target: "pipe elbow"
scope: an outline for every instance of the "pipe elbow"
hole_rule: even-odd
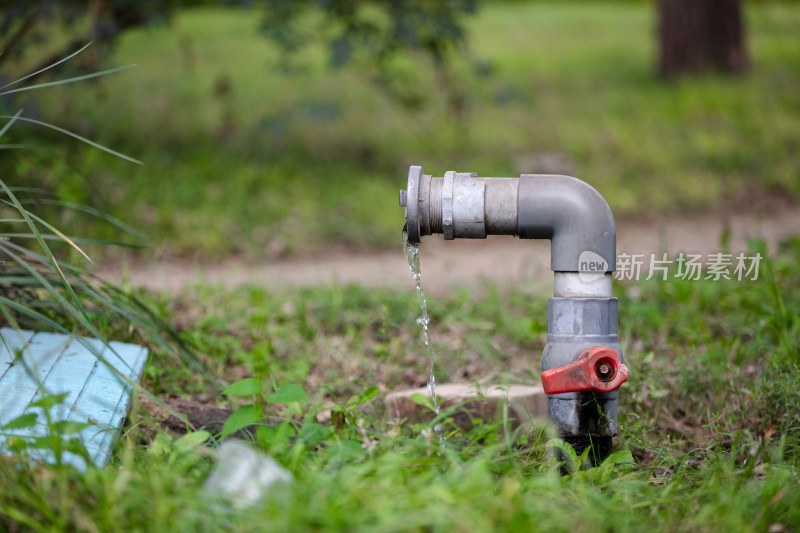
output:
[[[560,175],[537,175],[523,174],[519,179],[518,210],[518,234],[520,238],[551,239],[551,270],[558,272],[611,272],[615,270],[616,247],[616,234],[614,218],[607,203],[597,190],[588,184],[576,178]]]

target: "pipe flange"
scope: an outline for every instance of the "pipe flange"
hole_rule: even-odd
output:
[[[420,213],[419,203],[420,203],[419,193],[420,181],[423,173],[422,166],[410,166],[406,192],[406,204],[405,208],[407,225],[407,237],[409,242],[413,244],[420,244],[420,221],[419,217]]]

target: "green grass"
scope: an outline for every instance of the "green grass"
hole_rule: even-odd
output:
[[[313,46],[302,53],[292,74],[278,72],[276,51],[256,32],[258,21],[248,11],[205,9],[180,12],[172,26],[136,31],[123,37],[109,65],[138,64],[92,87],[57,87],[31,108],[46,118],[143,160],[141,168],[72,146],[67,156],[40,155],[50,168],[45,176],[20,161],[16,176],[57,190],[61,198],[91,203],[140,228],[158,244],[162,253],[217,258],[235,252],[259,261],[332,243],[363,247],[393,247],[402,221],[402,210],[396,207],[396,193],[404,184],[408,164],[418,163],[438,175],[449,169],[471,170],[483,175],[517,175],[517,156],[542,153],[565,154],[574,174],[594,184],[607,198],[616,215],[689,211],[753,205],[752,198],[800,198],[799,124],[800,100],[800,7],[787,4],[748,5],[748,32],[754,67],[744,80],[713,76],[667,83],[655,78],[654,12],[648,3],[487,4],[470,26],[472,64],[460,61],[455,68],[468,96],[464,121],[449,117],[428,65],[410,60],[398,64],[398,73],[414,80],[431,101],[420,110],[403,109],[370,83],[366,67],[357,65],[340,70],[327,69],[323,51]]]
[[[189,371],[155,345],[144,383],[152,391],[232,406],[251,405],[253,399],[216,394],[216,382],[233,382],[248,374],[266,382],[265,395],[278,385],[301,385],[311,399],[283,406],[266,396],[261,415],[279,426],[260,425],[255,444],[290,470],[296,479],[290,487],[273,491],[260,506],[230,514],[224,505],[212,505],[202,486],[215,461],[212,449],[191,438],[176,439],[158,430],[146,412],[134,409],[110,467],[81,474],[68,468],[20,463],[12,458],[0,462],[0,521],[27,530],[162,530],[167,531],[262,530],[467,531],[537,529],[564,531],[758,531],[795,530],[800,526],[798,469],[800,465],[800,406],[797,345],[800,340],[800,299],[794,288],[800,284],[800,242],[794,239],[763,264],[758,281],[729,282],[668,280],[619,285],[620,333],[632,379],[621,389],[619,453],[599,468],[562,477],[547,447],[549,430],[505,432],[502,415],[464,431],[453,424],[450,411],[442,419],[449,443],[443,452],[427,424],[402,427],[388,422],[378,391],[420,384],[428,373],[415,318],[418,312],[415,294],[347,287],[276,292],[248,286],[231,292],[200,285],[176,298],[140,294],[161,318],[170,322],[185,342],[204,355],[206,373]],[[488,287],[478,299],[465,292],[429,302],[440,378],[470,382],[494,373],[493,382],[534,382],[546,328],[545,298],[523,287],[505,292]],[[329,407],[334,402],[338,422],[317,423],[316,413]],[[753,242],[753,250],[767,253],[761,244]]]

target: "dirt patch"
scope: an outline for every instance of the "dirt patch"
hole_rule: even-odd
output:
[[[211,405],[183,399],[168,397],[164,397],[159,399],[175,411],[184,415],[192,426],[198,429],[205,429],[215,434],[220,432],[224,423],[233,411]],[[157,428],[178,434],[186,434],[187,428],[185,423],[145,396],[141,394],[139,401],[142,415],[152,420]]]
[[[350,253],[342,250],[325,250],[312,257],[276,260],[253,264],[234,258],[218,263],[196,263],[183,260],[108,264],[97,273],[105,279],[173,293],[195,284],[214,284],[229,288],[249,284],[272,288],[321,286],[354,283],[365,286],[406,290],[412,286],[406,262],[399,245],[396,251]],[[790,235],[800,235],[800,208],[795,205],[760,213],[717,213],[713,215],[624,219],[617,221],[618,253],[657,253],[707,253],[721,251],[721,237],[728,233],[728,249],[733,252],[746,251],[748,238],[763,238],[771,248]],[[421,253],[422,274],[426,292],[444,294],[457,287],[471,287],[490,282],[503,286],[522,283],[541,284],[544,291],[552,284],[549,266],[549,241],[522,241],[513,237],[493,236],[485,240],[466,240],[444,241],[441,236],[425,237]]]

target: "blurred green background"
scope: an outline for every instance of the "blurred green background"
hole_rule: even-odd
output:
[[[656,6],[649,2],[484,2],[463,14],[464,44],[447,52],[444,72],[425,54],[401,54],[389,61],[381,84],[369,58],[356,55],[342,66],[332,66],[325,36],[306,42],[291,57],[262,33],[264,7],[171,6],[171,18],[121,31],[113,46],[95,45],[51,77],[75,75],[70,69],[137,66],[93,81],[10,95],[0,102],[7,116],[22,107],[24,115],[64,127],[144,162],[138,166],[37,127],[18,124],[11,133],[23,139],[44,138],[33,151],[5,151],[2,166],[12,183],[53,191],[60,199],[86,204],[112,214],[146,234],[157,246],[159,256],[215,260],[234,253],[256,262],[331,246],[365,249],[397,247],[404,212],[397,205],[397,191],[404,187],[409,164],[418,164],[437,176],[448,170],[473,171],[485,176],[513,176],[523,172],[563,172],[585,179],[603,193],[617,216],[774,209],[800,198],[800,7],[799,3],[745,3],[746,37],[753,65],[744,77],[711,73],[665,81],[657,73]],[[2,64],[4,80],[16,80],[79,33],[80,24],[51,24],[48,34]],[[114,226],[100,227],[60,214],[69,231],[113,240]],[[325,15],[309,11],[298,16],[310,29],[326,26]]]

